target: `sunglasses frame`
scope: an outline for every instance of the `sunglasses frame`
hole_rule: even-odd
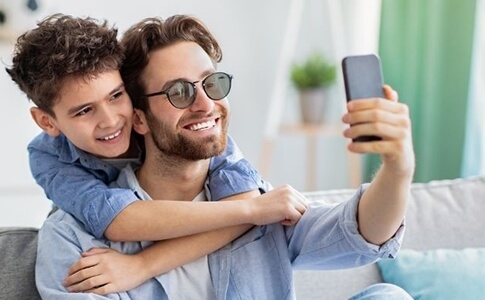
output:
[[[223,72],[214,72],[205,77],[204,79],[192,82],[184,80],[178,80],[174,82],[167,88],[158,92],[150,93],[143,96],[148,98],[161,95],[165,95],[173,107],[180,109],[184,109],[192,105],[196,98],[197,94],[197,90],[196,83],[201,82],[202,89],[208,98],[212,100],[217,101],[222,99],[226,97],[231,91],[233,75]],[[229,85],[227,93],[222,97],[217,99],[210,96],[206,90],[205,83],[208,78],[218,74],[222,74],[226,76],[229,80]],[[175,105],[169,95],[169,90],[176,84],[180,82],[190,84],[194,91],[191,101],[185,106],[179,106]]]

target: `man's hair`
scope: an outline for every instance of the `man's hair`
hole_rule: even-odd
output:
[[[144,19],[130,27],[123,36],[121,42],[125,55],[125,60],[121,68],[121,75],[125,83],[126,89],[132,100],[134,107],[140,109],[145,112],[148,112],[148,99],[144,96],[145,92],[145,88],[141,79],[141,74],[146,66],[148,65],[150,52],[162,48],[184,41],[194,42],[203,48],[203,49],[215,63],[220,62],[222,58],[222,51],[217,41],[207,28],[201,21],[194,17],[185,15],[174,15],[165,20],[156,17]]]
[[[124,57],[123,52],[117,39],[117,29],[108,26],[106,21],[100,21],[89,17],[79,18],[62,14],[54,14],[37,23],[37,27],[26,32],[17,39],[13,56],[11,68],[6,68],[7,72],[20,88],[35,104],[38,108],[55,117],[53,107],[59,99],[62,86],[66,80],[73,78],[89,79],[108,71],[119,70]]]

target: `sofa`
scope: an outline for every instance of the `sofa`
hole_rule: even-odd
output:
[[[414,183],[411,192],[411,197],[406,218],[406,232],[400,254],[395,261],[399,261],[401,253],[410,250],[426,252],[436,249],[448,249],[485,248],[485,219],[484,215],[485,205],[485,177],[471,177],[464,179],[443,180],[426,183]],[[0,300],[7,300],[40,299],[35,287],[34,278],[34,266],[36,249],[37,228],[0,228]],[[368,266],[344,270],[320,271],[295,271],[295,281],[297,298],[306,300],[317,299],[345,299],[356,292],[372,284],[385,281],[381,275],[382,267],[376,263]],[[322,191],[306,193],[307,199],[317,201],[321,200],[336,203],[346,200],[355,191],[351,189]]]

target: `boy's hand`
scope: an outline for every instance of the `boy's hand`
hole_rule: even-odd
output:
[[[274,189],[264,194],[246,201],[249,207],[253,222],[252,223],[256,225],[262,225],[280,222],[284,225],[295,225],[305,212],[308,206],[306,198],[302,194],[297,191],[290,185],[284,185],[284,186]]]
[[[344,131],[344,136],[348,138],[354,138],[364,135],[373,135],[381,137],[383,140],[368,142],[353,142],[349,144],[348,149],[353,152],[360,153],[374,153],[380,155],[384,165],[398,175],[405,175],[412,174],[414,167],[414,153],[412,144],[411,123],[407,105],[398,102],[398,94],[390,86],[384,85],[384,92],[386,99],[379,98],[352,100],[347,103],[348,112],[342,117],[342,121],[351,126]]]
[[[63,283],[69,292],[80,292],[93,293],[103,295],[130,290],[141,284],[149,278],[144,278],[144,269],[143,262],[139,256],[124,254],[112,249],[104,248],[93,248],[86,252],[82,253],[82,258],[71,266],[68,275]]]

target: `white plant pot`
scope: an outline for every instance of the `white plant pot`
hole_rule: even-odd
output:
[[[300,90],[300,106],[302,122],[309,124],[320,124],[324,121],[323,118],[325,105],[324,92],[324,88],[316,88],[314,89]]]

